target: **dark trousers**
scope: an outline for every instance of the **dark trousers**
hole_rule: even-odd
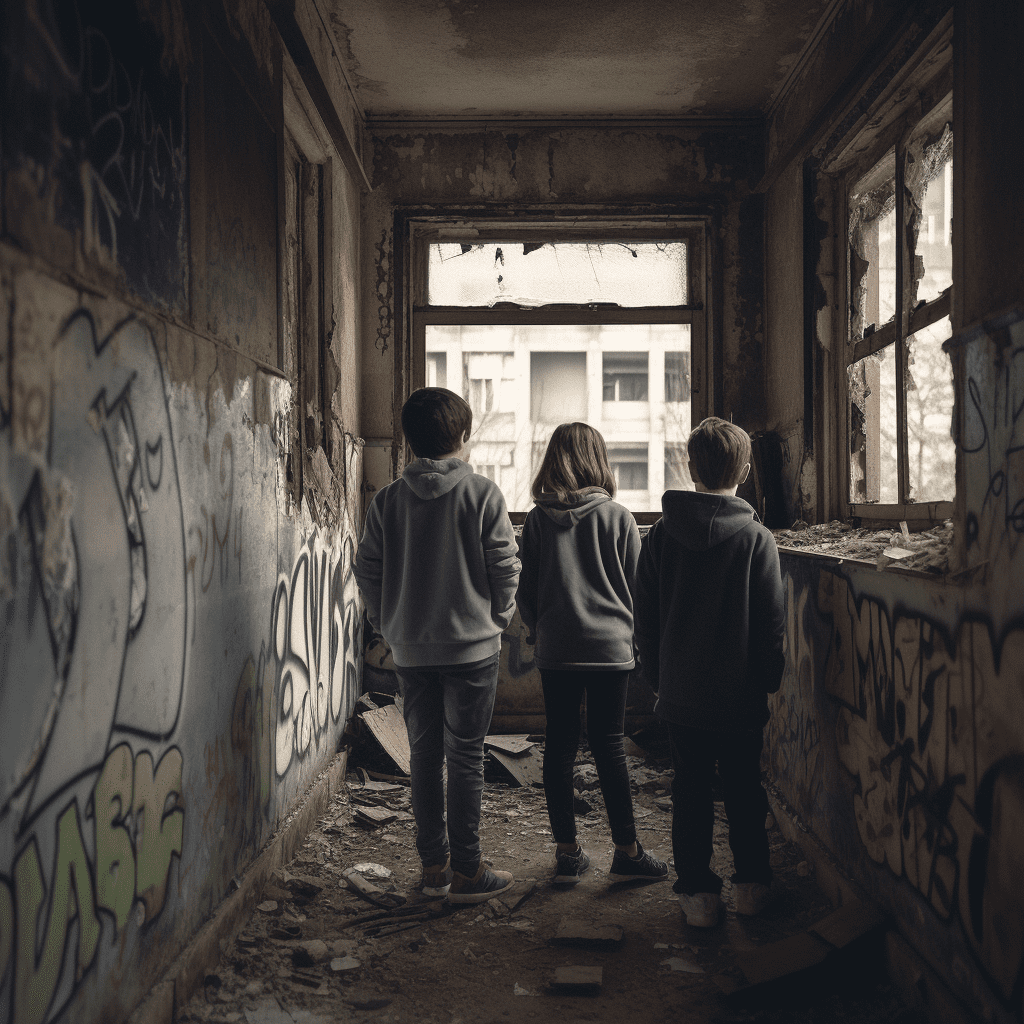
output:
[[[763,731],[711,732],[667,722],[674,771],[672,836],[675,867],[678,878],[673,889],[678,893],[720,892],[723,880],[711,870],[714,820],[713,784],[716,762],[721,780],[735,870],[732,881],[770,884],[772,878],[765,821],[769,810],[767,796],[761,782],[760,763],[763,740]]]
[[[412,668],[395,667],[404,703],[403,709],[410,747],[411,781],[411,804],[417,828],[416,846],[424,867],[446,863],[450,851],[452,868],[472,876],[481,861],[479,826],[483,785],[483,742],[490,725],[496,690],[499,654],[474,664]],[[447,762],[447,802],[444,779],[444,763]]]
[[[636,839],[632,797],[623,744],[623,728],[628,676],[627,671],[559,671],[542,669],[541,674],[547,721],[543,765],[543,781],[552,833],[556,843],[573,844],[577,837],[573,798],[573,771],[581,733],[581,705],[586,694],[587,734],[608,816],[614,844],[630,846]]]

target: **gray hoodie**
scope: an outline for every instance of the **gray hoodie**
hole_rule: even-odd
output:
[[[399,668],[473,663],[500,652],[501,632],[511,621],[520,566],[515,539],[501,491],[492,481],[474,473],[466,462],[453,458],[442,460],[419,459],[408,465],[401,478],[378,491],[369,507],[354,569],[371,624],[385,637]]]
[[[710,730],[761,729],[768,718],[767,694],[779,690],[784,664],[785,603],[777,547],[772,533],[755,519],[753,507],[737,496],[670,490],[663,495],[663,516],[644,539],[637,575],[636,639],[645,677],[660,694],[655,713],[667,721]]]
[[[539,668],[570,670],[627,670],[633,668],[633,585],[641,541],[633,515],[600,488],[592,487],[570,496],[570,503],[562,504],[552,495],[541,495],[526,521],[519,546],[523,567],[516,599],[524,623],[535,635],[535,658]]]

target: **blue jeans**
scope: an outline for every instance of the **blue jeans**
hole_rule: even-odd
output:
[[[453,870],[473,876],[481,860],[479,824],[483,783],[483,742],[491,722],[498,676],[499,654],[482,661],[466,665],[396,668],[404,705],[404,715],[411,752],[411,803],[417,829],[416,845],[423,866],[445,864],[450,853]],[[443,768],[446,758],[448,769],[446,829]]]

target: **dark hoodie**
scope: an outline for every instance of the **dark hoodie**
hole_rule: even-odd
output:
[[[644,538],[637,575],[636,640],[646,678],[660,692],[656,713],[669,722],[707,729],[761,729],[768,719],[767,694],[779,690],[784,665],[783,644],[785,628],[784,596],[776,542],[770,531],[754,519],[753,507],[739,497],[709,493],[671,490],[662,495],[663,517]]]
[[[526,519],[520,543],[522,570],[516,599],[523,622],[535,636],[535,660],[541,669],[582,670],[627,670],[633,668],[633,587],[640,540],[634,517],[599,487],[590,487],[570,496],[568,504],[560,503],[554,495],[542,494]]]

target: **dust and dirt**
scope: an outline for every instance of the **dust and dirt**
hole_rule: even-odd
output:
[[[552,884],[553,846],[542,788],[517,785],[498,763],[488,759],[481,828],[485,859],[516,874],[515,887],[485,904],[457,906],[423,898],[415,889],[420,876],[407,779],[363,770],[353,758],[346,783],[292,862],[278,872],[249,921],[196,996],[176,1013],[175,1023],[209,1021],[254,1024],[323,1024],[344,1021],[474,1024],[507,1020],[543,1024],[575,1022],[784,1021],[908,1024],[917,1020],[902,1007],[873,957],[848,962],[824,980],[805,971],[772,987],[748,988],[738,962],[746,952],[800,932],[832,911],[797,845],[787,843],[773,824],[769,831],[775,879],[773,904],[760,918],[740,918],[733,912],[729,882],[722,894],[726,912],[718,928],[699,929],[686,926],[670,881],[611,883],[607,877],[613,849],[591,758],[583,751],[576,772],[579,837],[593,863],[578,885],[568,889]],[[631,745],[629,760],[640,843],[665,860],[671,857],[671,764]],[[622,939],[577,948],[550,943],[566,925],[597,927]],[[716,803],[714,869],[727,879],[732,868],[723,806]],[[600,984],[567,990],[555,987],[556,971],[564,967],[600,968]]]
[[[773,530],[778,546],[805,552],[871,562],[881,569],[892,566],[904,569],[916,569],[930,573],[943,574],[949,571],[949,557],[953,542],[953,520],[946,520],[932,528],[917,532],[910,530],[904,522],[899,530],[883,530],[853,527],[848,523],[835,521],[811,526],[799,520],[789,530]]]

